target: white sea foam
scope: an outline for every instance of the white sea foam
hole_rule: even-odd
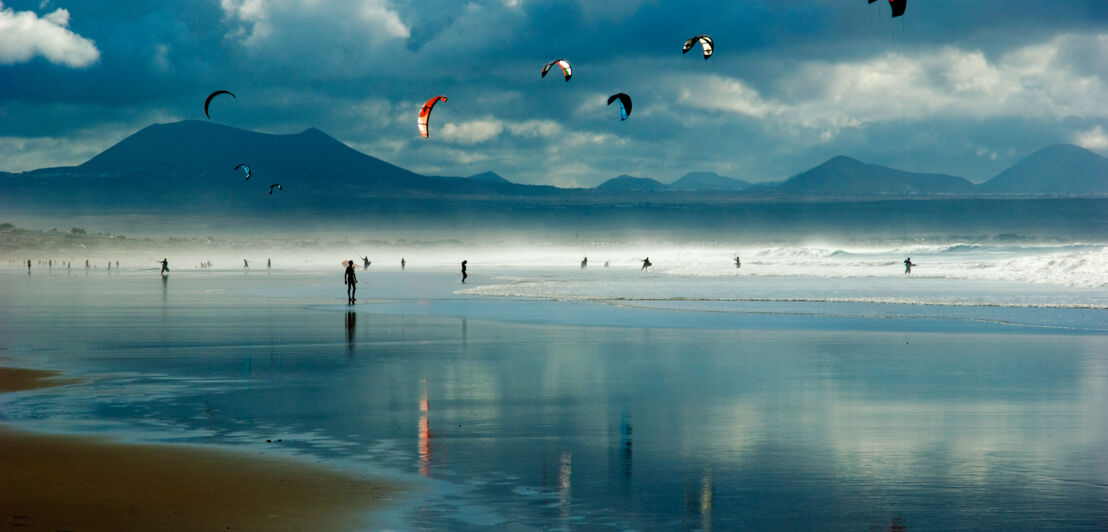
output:
[[[498,277],[491,282],[461,290],[461,294],[500,297],[515,297],[657,305],[657,301],[682,302],[683,307],[716,307],[729,302],[730,306],[761,303],[815,303],[1100,310],[1108,310],[1108,247],[1083,243],[1029,245],[953,243],[944,244],[841,247],[831,246],[770,246],[735,250],[716,247],[654,249],[649,255],[653,266],[648,273],[640,271],[640,261],[648,255],[642,250],[616,249],[609,259],[602,250],[592,250],[588,269],[569,268],[532,270]],[[903,261],[910,256],[914,266],[910,275],[905,275]],[[734,256],[742,257],[742,268],[735,268]],[[603,260],[611,260],[611,268],[602,268]],[[641,256],[628,256],[630,251],[639,251]]]

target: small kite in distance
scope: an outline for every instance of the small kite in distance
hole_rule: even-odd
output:
[[[281,184],[273,184],[269,186],[269,190],[268,191],[269,195],[272,195],[275,187],[278,190],[283,190],[283,188]]]
[[[618,93],[609,97],[606,104],[611,105],[615,101],[619,101],[621,117],[620,120],[623,121],[627,119],[632,109],[632,102],[630,97],[624,93]]]
[[[703,57],[706,60],[710,58],[714,51],[714,41],[707,35],[700,35],[689,38],[683,45],[682,53],[685,54],[698,42],[702,45]]]
[[[420,134],[425,138],[429,138],[429,130],[428,126],[429,116],[434,106],[440,101],[447,102],[447,96],[439,96],[433,97],[424,104],[420,111],[418,121],[418,126]]]
[[[250,167],[244,163],[240,163],[233,169],[236,171],[242,169],[245,174],[245,181],[247,181],[251,178],[252,172]]]
[[[568,82],[572,76],[572,68],[569,62],[564,59],[557,59],[546,64],[543,68],[541,73],[541,77],[545,78],[545,77],[552,66],[557,65],[561,68],[566,82]]]
[[[209,109],[209,105],[213,99],[217,96],[221,94],[229,94],[232,98],[236,98],[234,94],[229,91],[225,90],[218,90],[211,93],[206,99],[204,105],[204,111],[206,116],[210,121]]]
[[[889,0],[892,11],[892,17],[894,18],[903,15],[906,9],[907,0]],[[871,4],[877,0],[868,0],[868,3]]]

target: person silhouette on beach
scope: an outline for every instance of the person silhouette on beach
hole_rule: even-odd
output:
[[[610,261],[605,261],[604,264],[604,268],[609,268],[610,266]]]
[[[363,258],[363,271],[364,271],[368,270],[368,268],[371,262],[366,255]]]
[[[903,261],[903,262],[905,266],[905,274],[911,274],[911,270],[912,266],[915,266],[915,264],[911,262],[910,256]]]
[[[580,264],[580,268],[582,269],[586,269],[587,267],[587,257],[584,257]]]
[[[271,259],[269,258],[267,258],[267,267],[266,265],[267,270],[271,269]]]
[[[347,287],[348,300],[348,304],[353,304],[356,300],[355,296],[356,292],[356,286],[357,282],[354,264],[354,259],[347,262],[344,279],[344,281]]]
[[[243,263],[244,261],[244,269],[249,269],[249,267],[247,259],[244,258]]]
[[[30,273],[32,265],[31,261],[29,258],[26,263],[27,264],[27,268],[29,274]]]
[[[404,270],[406,266],[406,261],[403,257],[401,260],[401,269]]]
[[[741,268],[741,260],[739,256],[736,256],[735,259],[735,267],[738,268],[736,269]]]
[[[463,260],[461,264],[462,281],[460,281],[464,284],[468,276],[467,273],[467,260]]]
[[[168,262],[167,258],[163,258],[161,262],[161,273],[164,274],[168,272],[169,272],[168,263]]]
[[[652,264],[647,256],[642,262],[642,266],[640,270],[641,271],[649,271],[648,268],[653,265]]]

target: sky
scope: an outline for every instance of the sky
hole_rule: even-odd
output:
[[[0,0],[0,172],[79,164],[147,125],[204,118],[203,99],[217,88],[235,92],[212,102],[212,121],[266,133],[292,134],[313,126],[363,152],[423,174],[465,176],[491,170],[514,182],[590,188],[622,173],[671,182],[695,170],[757,182],[783,180],[839,154],[908,171],[949,173],[981,183],[1043,146],[1069,142],[1108,156],[1108,0],[909,0],[906,15],[893,19],[885,1],[843,0],[655,1],[433,0]],[[431,139],[420,137],[415,121],[424,101],[439,94],[449,97],[431,113]],[[709,34],[716,44],[712,58],[680,51],[686,38]],[[573,63],[573,79],[539,75],[544,64],[562,57]],[[629,93],[635,106],[626,122],[605,101],[616,92]]]

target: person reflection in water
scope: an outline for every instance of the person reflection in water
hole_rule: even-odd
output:
[[[345,323],[346,331],[346,338],[348,346],[348,352],[352,354],[353,352],[355,340],[356,314],[354,311],[347,311]]]
[[[347,287],[348,304],[353,304],[356,300],[355,296],[356,292],[356,285],[357,281],[355,272],[354,261],[351,260],[346,262],[346,267],[344,281]]]

